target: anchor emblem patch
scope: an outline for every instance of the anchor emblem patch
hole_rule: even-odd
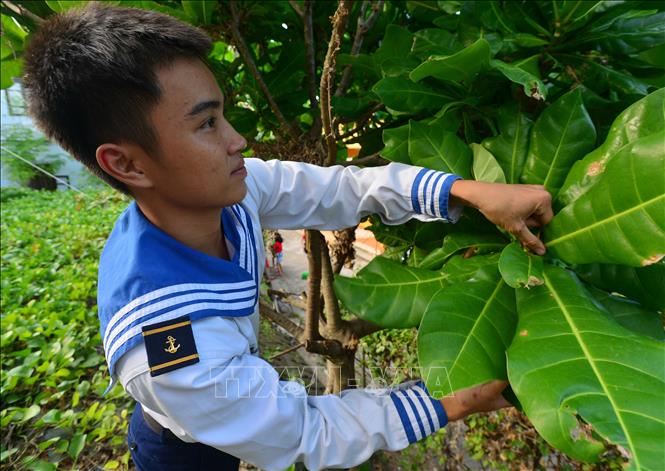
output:
[[[169,335],[166,342],[169,346],[163,350],[165,351],[172,354],[177,352],[180,347],[179,343],[176,347],[175,344],[176,339],[172,336]]]

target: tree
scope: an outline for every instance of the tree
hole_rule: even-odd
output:
[[[348,254],[349,232],[341,234],[334,265],[318,231],[308,231],[310,278],[305,328],[296,330],[308,350],[327,356],[333,393],[352,383],[357,339],[377,328],[419,326],[419,358],[429,389],[444,394],[494,378],[509,378],[518,402],[542,435],[553,445],[580,460],[595,461],[604,446],[598,438],[618,445],[635,468],[658,469],[664,465],[659,453],[665,434],[663,343],[662,327],[665,231],[663,120],[665,52],[665,13],[660,3],[640,1],[611,2],[595,1],[366,1],[294,2],[123,2],[161,10],[203,27],[216,41],[210,60],[227,99],[227,118],[240,131],[253,138],[252,150],[259,155],[330,165],[343,160],[346,143],[361,143],[360,164],[376,165],[388,160],[411,163],[487,181],[544,184],[555,198],[556,218],[543,234],[549,250],[544,260],[526,253],[506,235],[469,209],[457,225],[411,223],[392,228],[373,221],[376,237],[390,247],[387,257],[376,259],[354,279],[337,278],[334,288],[343,304],[361,319],[343,320],[333,288],[333,276]],[[78,2],[3,2],[2,14],[14,17],[24,32],[32,30],[44,15]],[[3,70],[16,67],[25,37],[6,34],[12,53],[3,47]]]

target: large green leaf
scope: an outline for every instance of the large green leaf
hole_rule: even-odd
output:
[[[486,234],[475,232],[472,233],[464,232],[454,233],[445,236],[442,247],[436,249],[429,253],[421,262],[419,267],[432,270],[438,269],[452,256],[459,251],[464,250],[472,249],[472,255],[483,254],[501,249],[507,242],[505,238],[499,234]]]
[[[552,195],[556,194],[563,183],[572,163],[581,158],[592,149],[595,143],[596,135],[594,126],[584,106],[580,89],[576,89],[564,95],[543,111],[534,125],[531,132],[529,151],[522,176],[522,182],[532,184],[543,184]]]
[[[612,295],[604,291],[587,285],[586,289],[597,304],[610,315],[610,317],[629,330],[638,334],[648,336],[660,341],[665,341],[665,332],[663,329],[663,321],[657,312],[647,310],[636,302],[627,299],[621,296]]]
[[[604,446],[590,438],[584,424],[589,424],[597,434],[625,450],[635,469],[661,470],[665,464],[662,445],[665,441],[665,344],[649,338],[635,335],[612,320],[593,303],[584,287],[572,274],[559,267],[547,266],[545,270],[545,285],[517,292],[518,324],[515,337],[508,351],[508,378],[527,415],[541,435],[552,445],[575,458],[586,461],[596,461]]]
[[[486,148],[479,144],[474,143],[470,144],[473,154],[473,164],[472,168],[475,181],[481,181],[495,183],[506,183],[505,174],[495,158]]]
[[[637,139],[665,130],[665,87],[638,101],[626,109],[616,118],[611,127],[604,143],[581,160],[575,163],[569,173],[559,193],[558,198],[562,205],[570,204],[587,191],[598,179],[611,156],[624,148]]]
[[[490,58],[490,45],[485,39],[481,38],[471,45],[459,52],[455,54],[447,56],[432,56],[410,73],[410,78],[417,82],[427,77],[434,77],[441,80],[470,83],[476,75],[476,74],[486,67]]]
[[[382,257],[377,257],[358,273],[355,278],[337,277],[334,284],[337,295],[344,306],[363,319],[370,321],[387,328],[404,328],[417,326],[430,300],[439,289],[441,289],[449,275],[444,273],[405,266]]]
[[[468,146],[453,133],[442,129],[443,125],[438,122],[431,126],[417,121],[409,121],[409,157],[411,162],[416,165],[432,169],[456,174],[469,179],[471,174],[472,153]]]
[[[395,162],[410,164],[408,150],[409,124],[395,128],[390,128],[383,130],[383,140],[385,147],[380,153],[382,157]]]
[[[375,84],[372,90],[388,108],[400,112],[415,114],[423,111],[439,109],[448,102],[453,101],[451,97],[440,91],[424,84],[419,84],[402,77],[385,77]]]
[[[665,254],[665,177],[665,132],[638,139],[630,146],[620,151],[610,159],[597,183],[578,199],[560,211],[545,229],[545,242],[551,254],[569,263],[615,263],[633,266],[644,266],[659,261]]]
[[[420,367],[428,389],[435,397],[441,397],[462,389],[496,379],[506,379],[505,352],[513,337],[517,320],[514,291],[504,283],[495,265],[478,270],[468,281],[451,284],[443,288],[433,297],[423,317],[418,334],[418,354]]]
[[[379,47],[373,55],[374,62],[380,67],[385,61],[395,59],[400,60],[404,60],[410,53],[413,40],[413,35],[408,29],[392,24],[387,26],[385,35]]]
[[[665,43],[665,12],[656,12],[652,10],[644,10],[640,11],[629,11],[615,19],[607,27],[599,25],[592,27],[588,33],[580,36],[579,41],[583,43],[596,42],[606,51],[611,54],[628,55]]]
[[[482,143],[496,158],[503,170],[508,183],[518,183],[528,151],[529,136],[532,123],[527,116],[518,110],[517,106],[511,103],[499,109],[498,118],[498,122],[500,133],[497,137],[485,139]]]
[[[656,310],[665,311],[665,263],[661,262],[644,267],[635,268],[622,265],[596,264],[580,265],[575,267],[575,271],[581,278],[597,287],[610,292],[616,292],[637,301],[647,308]]]
[[[543,284],[543,260],[541,257],[529,254],[522,248],[519,242],[515,241],[504,248],[501,254],[499,262],[499,270],[505,282],[512,288],[529,288]]]

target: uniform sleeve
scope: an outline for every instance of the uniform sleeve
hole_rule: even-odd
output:
[[[449,205],[450,189],[459,176],[399,163],[392,163],[384,167],[365,168],[336,166],[325,168],[303,163],[273,160],[265,162],[259,159],[247,158],[246,163],[249,176],[247,182],[250,195],[255,201],[263,228],[292,229],[304,228],[333,230],[353,226],[369,214],[378,214],[386,224],[400,224],[414,218],[424,221],[442,220],[454,222],[460,217],[461,207]]]
[[[399,450],[443,427],[447,421],[446,413],[440,402],[430,397],[422,382],[407,383],[393,389],[360,389],[344,391],[341,395],[308,396],[302,384],[294,381],[280,381],[277,372],[268,363],[249,353],[247,342],[233,318],[214,318],[192,322],[201,362],[154,377],[137,367],[137,361],[118,363],[118,376],[128,393],[159,419],[178,436],[214,447],[267,470],[282,470],[296,462],[303,462],[308,469],[347,468],[363,463],[377,450]],[[222,333],[224,342],[218,341]]]

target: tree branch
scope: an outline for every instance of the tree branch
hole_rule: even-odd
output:
[[[321,255],[321,269],[322,273],[321,280],[321,290],[324,300],[327,324],[327,330],[336,331],[340,329],[342,325],[342,320],[340,308],[333,288],[334,276],[329,251],[327,244],[324,242],[320,245]]]
[[[320,135],[322,126],[321,117],[321,113],[317,113],[319,103],[317,98],[316,71],[316,63],[314,37],[312,17],[313,13],[313,0],[305,0],[305,9],[303,17],[304,25],[304,36],[306,48],[306,62],[308,81],[308,90],[310,102],[310,109],[314,111],[314,119],[310,133],[312,137]]]
[[[302,340],[305,333],[304,329],[284,315],[275,311],[267,302],[260,300],[260,314],[269,320],[283,328],[297,340]]]
[[[332,33],[324,63],[320,86],[321,108],[321,112],[324,136],[327,147],[327,157],[325,162],[326,166],[333,165],[336,159],[337,147],[334,130],[332,128],[331,91],[336,65],[336,58],[340,48],[341,41],[349,12],[349,8],[351,4],[351,0],[340,0],[336,11],[332,19],[333,25]]]
[[[302,18],[303,18],[305,14],[300,6],[296,1],[297,0],[289,0],[289,4],[298,15]],[[307,0],[306,1],[305,3],[307,3]]]
[[[293,139],[297,139],[297,134],[293,128],[289,125],[271,94],[263,78],[254,61],[250,51],[239,31],[239,19],[236,1],[232,0],[229,3],[232,19],[230,23],[230,27],[235,45],[245,64],[261,89],[268,102],[271,109],[277,118],[283,130]]]
[[[32,21],[36,24],[40,24],[45,20],[21,5],[18,5],[10,1],[4,0],[1,2],[9,9],[20,15],[24,16]]]
[[[358,16],[356,32],[351,50],[351,55],[356,56],[359,54],[365,34],[374,26],[383,7],[383,0],[379,0],[372,3],[372,12],[367,20],[364,18],[367,5],[369,1],[365,0],[362,5],[360,15]],[[341,96],[346,92],[351,80],[352,65],[347,65],[343,72],[342,78],[338,87],[335,92],[335,96]]]
[[[313,230],[306,230],[306,237],[309,273],[308,282],[307,305],[305,315],[305,337],[307,341],[315,341],[321,339],[319,331],[319,323],[321,308],[321,239],[323,238],[319,231]]]
[[[342,140],[352,136],[362,130],[372,118],[375,112],[385,108],[385,105],[382,103],[378,103],[370,108],[361,118],[356,121],[356,126],[352,129],[337,137]]]

